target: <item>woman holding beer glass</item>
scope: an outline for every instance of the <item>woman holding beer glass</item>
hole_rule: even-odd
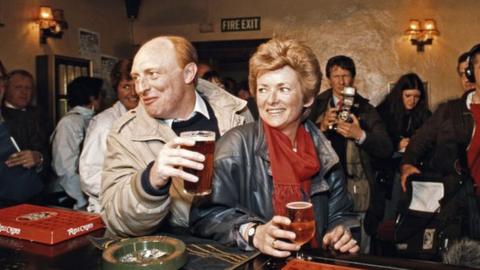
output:
[[[190,218],[191,230],[197,235],[212,238],[225,244],[237,246],[242,249],[258,248],[261,252],[277,257],[287,257],[294,251],[298,251],[303,243],[299,241],[305,233],[305,242],[315,234],[313,243],[342,252],[356,253],[359,249],[348,228],[358,223],[351,213],[352,203],[347,194],[345,179],[339,167],[337,156],[326,139],[312,122],[305,120],[311,105],[320,88],[321,74],[319,65],[315,55],[310,48],[295,40],[273,39],[259,47],[250,60],[249,82],[252,95],[256,97],[257,105],[259,109],[260,121],[235,128],[223,136],[217,144],[212,194],[193,203]],[[302,220],[306,223],[313,224],[315,233],[295,230],[294,221],[286,216],[291,210],[293,201],[293,209],[306,209],[306,212],[313,210],[313,214],[306,214],[314,220]]]

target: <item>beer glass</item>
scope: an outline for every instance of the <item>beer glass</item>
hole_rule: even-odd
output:
[[[191,146],[181,146],[186,149],[203,154],[205,157],[204,166],[203,170],[197,170],[188,168],[184,168],[185,172],[198,176],[198,182],[194,183],[189,181],[184,181],[184,192],[196,196],[203,196],[207,195],[211,193],[211,187],[213,172],[213,168],[215,145],[215,132],[209,131],[189,131],[180,133],[180,137],[189,138],[195,140],[195,145]]]
[[[287,213],[287,217],[291,220],[291,224],[284,229],[294,232],[296,236],[294,243],[299,245],[303,245],[308,242],[314,237],[315,233],[315,223],[313,211],[313,207],[311,202],[303,201],[288,202],[286,206]],[[296,258],[302,258],[302,253],[297,252]]]

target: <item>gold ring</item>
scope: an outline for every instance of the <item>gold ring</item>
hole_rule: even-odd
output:
[[[275,248],[275,244],[277,240],[278,239],[274,239],[272,242],[272,248],[276,249]]]

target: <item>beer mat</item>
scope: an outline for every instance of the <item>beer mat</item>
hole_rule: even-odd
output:
[[[359,270],[363,268],[358,268],[346,266],[330,264],[315,262],[302,260],[300,259],[292,259],[281,269],[284,270],[301,270],[305,269],[314,270]]]
[[[101,219],[100,215],[68,209],[40,206],[28,204],[22,204],[14,206],[0,209],[0,235],[32,241],[50,245],[56,244],[63,241],[80,236],[105,227]]]

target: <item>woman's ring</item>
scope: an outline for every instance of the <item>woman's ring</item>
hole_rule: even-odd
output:
[[[272,248],[274,248],[275,250],[275,246],[277,239],[274,239],[272,242]]]

